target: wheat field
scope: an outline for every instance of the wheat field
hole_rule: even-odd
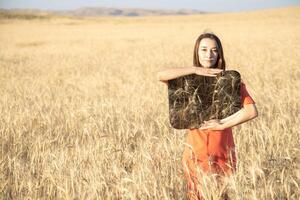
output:
[[[223,44],[227,69],[233,69],[240,72],[249,92],[256,102],[259,114],[258,118],[233,128],[238,160],[238,171],[227,179],[222,186],[216,184],[215,179],[209,175],[202,177],[204,183],[203,194],[206,199],[220,199],[221,191],[226,191],[231,199],[244,200],[287,200],[300,198],[300,136],[299,131],[300,67],[300,6],[248,12],[182,16],[77,18],[53,17],[46,19],[0,19],[0,108],[1,112],[0,125],[0,183],[1,199],[156,199],[186,199],[186,189],[181,162],[186,133],[184,130],[176,130],[171,127],[169,121],[167,91],[166,85],[157,81],[157,71],[170,67],[192,66],[193,46],[199,34],[206,30],[210,30],[219,36]]]

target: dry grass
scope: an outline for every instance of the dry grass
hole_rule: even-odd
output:
[[[171,129],[168,119],[167,87],[156,80],[156,71],[167,67],[182,66],[191,66],[193,46],[197,37],[204,29],[209,28],[219,35],[223,43],[228,68],[240,71],[250,93],[256,101],[259,112],[259,118],[235,128],[234,134],[238,155],[238,170],[236,174],[228,178],[225,187],[232,199],[299,199],[300,174],[299,169],[299,127],[300,71],[299,67],[300,35],[300,7],[243,13],[188,16],[125,18],[108,18],[77,20],[66,19],[36,20],[0,20],[0,107],[1,111],[0,126],[0,183],[1,199],[185,199],[185,186],[182,176],[181,157],[185,140],[185,132]],[[203,189],[207,199],[218,199],[220,191],[211,177],[203,177],[208,185]]]

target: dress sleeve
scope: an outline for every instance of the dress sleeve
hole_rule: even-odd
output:
[[[241,95],[241,103],[243,106],[247,104],[255,104],[254,100],[253,99],[249,94],[244,83],[242,81],[241,83],[240,91]]]

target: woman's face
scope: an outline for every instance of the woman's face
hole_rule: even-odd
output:
[[[217,63],[218,57],[217,44],[215,40],[208,38],[204,38],[200,41],[198,53],[199,57],[199,61],[202,66],[207,68],[211,68],[212,67]]]

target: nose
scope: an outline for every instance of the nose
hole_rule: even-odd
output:
[[[211,58],[212,52],[211,50],[208,50],[206,53],[207,58]]]

